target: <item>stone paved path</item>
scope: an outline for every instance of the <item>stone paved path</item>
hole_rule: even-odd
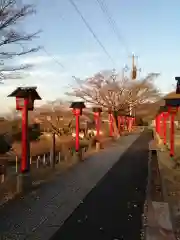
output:
[[[111,147],[90,157],[86,161],[79,164],[65,173],[43,186],[39,189],[26,196],[20,200],[13,201],[0,208],[0,239],[5,239],[22,240],[26,239],[30,240],[34,240],[38,239],[47,240],[55,233],[74,210],[82,201],[82,200],[99,181],[118,160],[122,154],[137,138],[138,134],[125,137],[121,139]]]
[[[111,169],[91,192],[87,196],[84,201],[72,214],[58,231],[50,240],[72,240],[76,239],[81,240],[90,240],[94,239],[101,240],[140,240],[140,233],[142,225],[141,216],[145,199],[145,194],[148,170],[148,143],[152,136],[150,133],[143,133],[137,141],[133,143],[131,147],[123,155],[120,159]]]

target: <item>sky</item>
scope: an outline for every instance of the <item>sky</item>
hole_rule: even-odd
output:
[[[20,27],[27,32],[34,32],[41,30],[39,37],[30,42],[30,47],[43,46],[46,51],[41,50],[36,53],[30,54],[23,57],[14,59],[16,64],[29,63],[33,64],[34,66],[23,79],[9,80],[0,85],[0,89],[1,113],[6,112],[15,107],[15,100],[7,97],[8,94],[18,86],[37,86],[42,99],[37,105],[44,103],[48,100],[53,100],[64,97],[64,92],[68,92],[75,83],[73,76],[80,78],[92,77],[98,71],[116,69],[119,73],[126,63],[131,68],[131,54],[133,53],[138,56],[137,65],[142,71],[138,73],[140,79],[149,73],[153,72],[162,74],[154,81],[161,91],[165,93],[170,91],[174,88],[176,83],[174,77],[180,74],[180,61],[179,63],[180,51],[179,45],[180,39],[180,19],[179,14],[180,4],[180,0],[135,0],[104,0],[113,19],[116,23],[120,36],[119,40],[110,26],[106,17],[98,4],[97,0],[73,0],[90,26],[111,57],[113,62],[102,49],[68,0],[24,0],[24,3],[31,3],[36,5],[36,13],[28,18],[20,24]],[[20,5],[23,0],[18,0]],[[58,64],[57,61],[63,65]]]

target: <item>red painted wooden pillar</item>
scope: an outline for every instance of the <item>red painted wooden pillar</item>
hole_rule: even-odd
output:
[[[80,147],[79,140],[79,118],[82,110],[77,108],[73,109],[73,114],[75,115],[76,129],[75,145],[75,149],[77,153],[79,150],[79,145]]]
[[[29,146],[28,131],[28,99],[24,99],[24,105],[22,111],[22,152],[21,167],[21,171],[22,173],[29,172],[30,168],[29,150],[30,150]]]
[[[96,135],[97,139],[99,139],[100,133],[100,113],[99,112],[95,112],[94,115],[96,126]]]
[[[129,117],[126,117],[126,123],[127,129],[129,132],[129,128],[130,118]]]
[[[157,134],[159,130],[158,125],[159,123],[158,118],[158,114],[155,119],[155,124],[156,132]]]
[[[166,112],[164,112],[163,115],[163,139],[164,145],[166,145],[167,139],[167,121],[169,114]]]
[[[109,113],[109,125],[110,135],[112,138],[113,134],[113,117],[112,113]]]
[[[135,126],[136,122],[136,120],[134,116],[132,122],[132,127]]]
[[[77,153],[79,150],[79,115],[77,111],[75,116],[76,118],[76,132],[75,147]]]
[[[174,126],[175,114],[173,113],[171,113],[170,120],[170,156],[173,157],[174,155]]]
[[[162,113],[160,114],[159,115],[159,135],[162,139],[163,137],[163,119],[162,115],[163,117]]]
[[[125,116],[122,116],[121,120],[122,118],[122,129],[124,132],[125,128]]]
[[[160,136],[160,128],[161,130],[160,121],[161,119],[160,114],[156,116],[156,131]]]
[[[118,128],[120,134],[121,131],[121,116],[118,116]]]
[[[132,131],[133,119],[132,117],[128,117],[128,129],[130,133]]]
[[[130,120],[129,122],[130,118],[128,117],[126,117],[126,123],[128,132],[129,132],[129,128]]]

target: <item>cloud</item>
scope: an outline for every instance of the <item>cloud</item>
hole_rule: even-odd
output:
[[[18,62],[18,64],[23,65],[27,64],[34,65],[40,65],[45,64],[53,60],[51,59],[53,58],[51,58],[47,56],[36,56],[34,57],[29,57],[21,58]]]
[[[53,100],[58,98],[62,98],[65,92],[70,91],[69,85],[71,85],[75,83],[72,77],[73,76],[84,78],[91,76],[95,73],[101,70],[104,65],[103,57],[99,53],[89,52],[84,52],[77,54],[66,54],[54,56],[52,57],[40,55],[31,56],[27,56],[19,60],[18,64],[31,64],[35,66],[27,71],[26,70],[27,76],[22,79],[9,80],[5,81],[4,85],[0,86],[0,99],[3,106],[3,110],[1,107],[1,111],[15,105],[14,99],[8,99],[7,95],[11,92],[17,87],[22,86],[37,86],[39,92],[43,100],[42,101],[38,101],[38,105],[47,100]],[[54,58],[61,62],[65,66],[64,70],[52,59]]]
[[[35,79],[40,78],[42,78],[46,80],[47,79],[51,79],[49,80],[60,78],[66,78],[70,77],[70,74],[67,72],[61,72],[50,70],[42,69],[38,69],[40,70],[33,70],[29,72],[29,78],[37,78]]]
[[[55,55],[51,57],[49,56],[43,56],[41,55],[33,57],[26,57],[20,60],[19,64],[32,64],[33,68],[29,71],[29,75],[31,75],[31,77],[48,78],[46,77],[58,78],[60,73],[60,77],[71,78],[71,76],[76,76],[82,78],[88,77],[89,76],[100,70],[102,70],[103,62],[101,58],[102,57],[100,53],[96,52],[80,52],[82,53],[74,54],[69,54]],[[64,66],[64,68],[60,66],[58,66],[58,62]]]
[[[69,63],[74,63],[83,62],[83,63],[97,59],[101,56],[99,53],[93,52],[80,52],[82,53],[75,54],[71,54],[53,55],[49,56],[43,55],[39,55],[31,56],[19,58],[18,64],[28,64],[36,66],[43,65],[51,63],[53,63],[57,64],[56,61],[58,61],[63,64],[65,64],[65,67],[69,68]]]

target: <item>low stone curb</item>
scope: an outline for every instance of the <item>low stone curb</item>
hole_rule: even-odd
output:
[[[173,235],[174,233],[174,240],[175,238],[175,230],[173,222],[172,214],[172,210],[167,200],[167,191],[166,186],[163,175],[161,169],[159,158],[159,154],[163,151],[164,151],[164,145],[162,141],[159,136],[155,134],[155,131],[153,131],[153,135],[154,139],[149,143],[149,150],[148,171],[148,175],[146,193],[146,199],[144,205],[144,212],[142,216],[143,227],[141,239],[148,239],[152,237],[154,240],[155,235],[151,236],[151,231],[153,234],[153,226],[156,226],[155,229],[159,228],[159,226],[153,225],[156,223],[154,222],[153,221],[152,214],[154,210],[152,208],[151,210],[153,201],[162,202],[167,205],[167,206],[169,210],[169,219],[172,225]],[[152,164],[151,166],[152,160],[152,154],[157,154],[157,162],[159,170],[160,184],[162,195],[161,195],[163,199],[161,200],[155,197],[151,196],[152,189],[153,185],[151,185],[152,183]],[[159,239],[158,235],[157,237],[156,235],[157,239]]]
[[[163,195],[164,202],[167,202],[168,204],[170,214],[170,218],[172,225],[173,230],[174,234],[176,232],[175,225],[173,219],[173,210],[171,206],[168,202],[168,194],[166,185],[164,176],[162,171],[163,167],[166,167],[170,169],[170,168],[169,164],[166,164],[166,161],[162,161],[162,159],[161,155],[164,154],[165,150],[166,151],[168,150],[163,148],[165,147],[162,147],[162,143],[164,145],[158,134],[154,131],[153,133],[154,135],[154,139],[157,140],[157,145],[156,149],[157,153],[158,165],[160,174],[161,184]]]

